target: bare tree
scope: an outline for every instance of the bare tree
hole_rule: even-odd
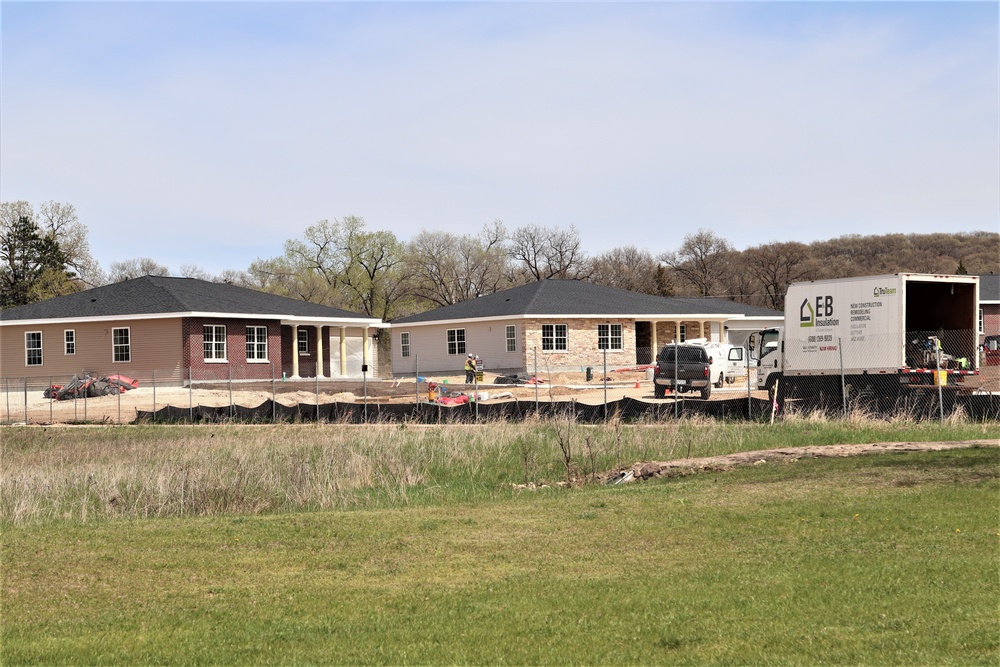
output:
[[[536,225],[520,227],[509,238],[508,254],[516,263],[524,282],[539,281],[551,278],[586,278],[586,257],[576,228],[572,225],[567,229],[541,227]]]
[[[626,246],[613,249],[589,259],[588,280],[594,283],[642,293],[665,296],[661,292],[663,288],[658,279],[662,276],[659,263],[648,250],[638,248],[634,246]]]
[[[729,242],[709,230],[699,229],[696,233],[686,235],[679,250],[662,254],[660,259],[680,277],[692,286],[700,296],[713,296],[718,292],[729,261],[735,251]]]
[[[502,223],[495,222],[485,226],[478,236],[456,235],[448,232],[422,231],[407,246],[405,263],[410,293],[416,298],[440,306],[449,305],[495,292],[510,286],[510,262],[503,249],[505,235]]]
[[[137,278],[148,275],[155,276],[170,276],[170,269],[150,258],[143,257],[112,262],[108,274],[108,278],[111,283],[116,283],[124,280]]]
[[[197,265],[188,263],[183,263],[180,267],[180,274],[182,277],[198,279],[206,281],[213,281],[214,277],[209,272]]]
[[[779,310],[784,308],[784,296],[790,283],[814,277],[813,265],[808,254],[808,245],[796,242],[775,242],[747,249],[742,254],[742,263],[752,277],[755,291],[763,292],[764,305]]]

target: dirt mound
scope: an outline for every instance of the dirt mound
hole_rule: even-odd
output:
[[[970,441],[926,442],[908,442],[811,446],[742,452],[722,456],[680,459],[661,462],[639,462],[630,467],[610,472],[598,477],[606,483],[626,483],[656,477],[673,477],[689,475],[707,471],[726,471],[735,467],[793,461],[805,458],[839,457],[856,456],[865,454],[917,452],[967,448],[1000,447],[1000,440],[974,440]]]

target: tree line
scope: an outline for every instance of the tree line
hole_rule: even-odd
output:
[[[653,295],[717,297],[781,310],[787,285],[795,281],[904,272],[935,273],[1000,273],[1000,234],[992,232],[870,235],[849,235],[815,243],[771,242],[740,250],[711,230],[702,229],[685,235],[678,248],[657,253],[631,245],[588,256],[576,227],[561,228],[530,225],[509,229],[499,220],[485,225],[479,232],[467,234],[424,230],[408,241],[399,240],[392,232],[368,229],[362,217],[348,216],[341,219],[322,220],[306,228],[301,237],[285,241],[281,255],[253,260],[247,268],[228,270],[214,276],[192,264],[182,265],[177,275],[229,283],[365,314],[386,321],[549,278],[576,279]],[[36,208],[26,201],[0,203],[0,307],[6,308],[144,275],[172,275],[169,268],[147,257],[111,261],[106,272],[91,255],[85,228],[71,205],[47,201]]]

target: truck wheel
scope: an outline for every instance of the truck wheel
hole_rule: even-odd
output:
[[[723,387],[724,379],[724,374],[720,372],[719,378],[718,379],[714,386],[717,388],[721,388]]]
[[[706,385],[701,391],[700,395],[703,400],[707,400],[710,398],[712,389],[711,385]]]
[[[654,385],[654,398],[661,399],[665,397],[665,388],[661,385]]]

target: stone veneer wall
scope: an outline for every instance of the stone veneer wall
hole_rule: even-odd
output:
[[[603,367],[605,351],[598,349],[598,324],[621,324],[623,349],[619,351],[608,350],[607,363],[609,368],[636,365],[635,332],[635,321],[628,319],[584,319],[574,318],[563,320],[552,318],[538,319],[524,319],[524,343],[526,368],[533,370],[535,349],[537,349],[539,372],[547,371],[577,371],[588,366],[596,368]],[[542,324],[566,324],[568,329],[567,351],[542,351],[541,328]]]

